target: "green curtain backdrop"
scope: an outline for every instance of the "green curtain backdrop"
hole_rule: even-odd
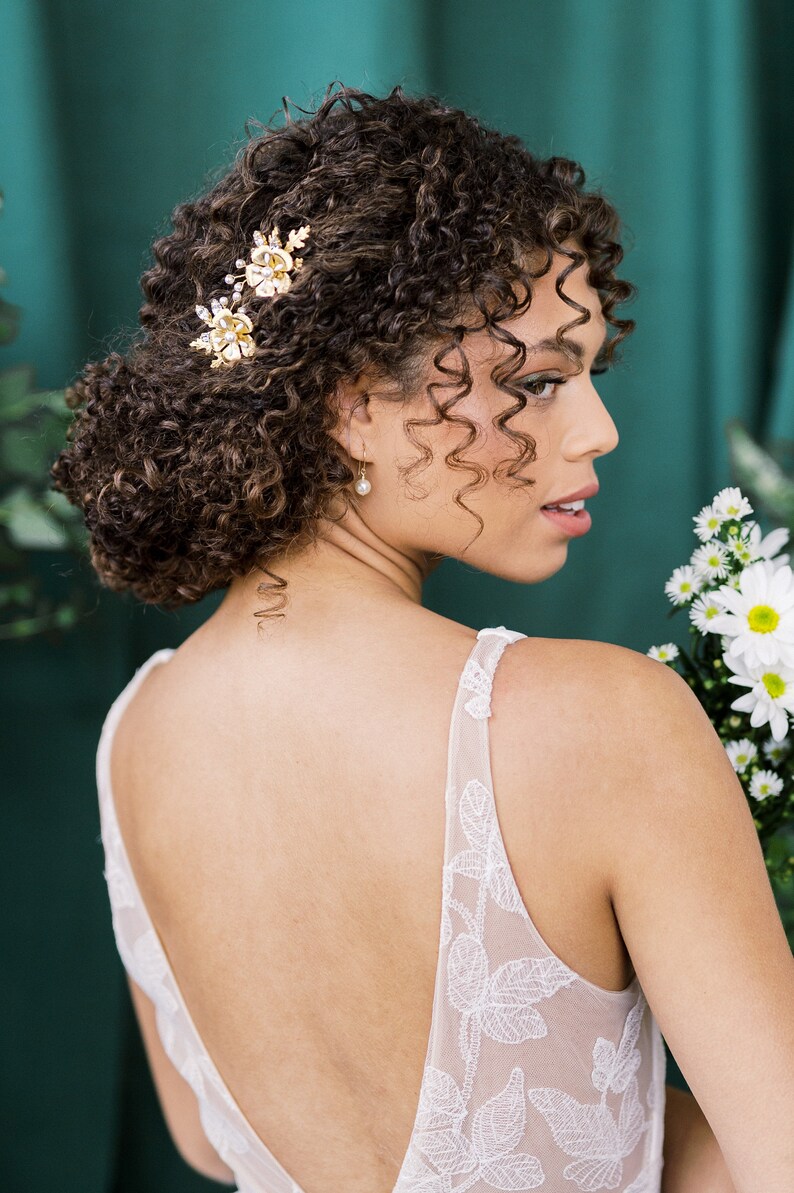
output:
[[[794,411],[794,154],[788,49],[794,42],[794,9],[788,0],[426,0],[347,0],[343,6],[312,0],[241,0],[227,7],[206,0],[7,0],[0,8],[0,184],[7,201],[0,223],[0,262],[9,277],[3,295],[23,308],[22,335],[4,351],[5,362],[34,361],[41,387],[62,387],[86,358],[105,354],[135,318],[148,247],[177,201],[198,190],[235,153],[249,116],[268,122],[285,96],[308,108],[333,78],[381,94],[400,81],[408,91],[431,91],[523,139],[532,150],[575,157],[622,211],[626,232],[625,273],[640,289],[630,312],[639,323],[620,368],[599,386],[621,434],[619,449],[596,465],[601,484],[590,535],[571,545],[567,567],[539,587],[511,585],[447,560],[428,582],[426,604],[475,627],[503,623],[532,635],[606,639],[643,651],[683,630],[668,623],[663,581],[692,551],[691,517],[730,477],[724,424],[739,417],[756,437],[792,437]],[[171,615],[98,590],[94,606],[78,628],[61,636],[3,645],[2,934],[0,938],[0,1021],[4,1035],[0,1085],[0,1186],[12,1193],[183,1193],[218,1187],[189,1172],[170,1144],[152,1093],[111,933],[102,864],[93,766],[101,718],[136,666],[161,645],[176,645],[208,615],[216,600]],[[55,552],[39,552],[32,562],[54,594],[65,587],[73,564]]]

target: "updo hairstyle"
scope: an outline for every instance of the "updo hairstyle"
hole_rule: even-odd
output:
[[[601,193],[585,190],[583,167],[563,157],[538,158],[516,137],[485,128],[476,118],[431,96],[410,97],[397,85],[385,98],[331,83],[317,109],[296,120],[283,100],[284,126],[256,126],[231,167],[210,189],[174,209],[171,232],[153,242],[153,264],[142,276],[141,328],[127,351],[87,365],[66,394],[74,415],[66,445],[50,469],[55,487],[84,512],[92,564],[104,586],[168,608],[192,603],[258,567],[269,580],[258,587],[276,601],[257,616],[281,616],[287,583],[269,564],[315,541],[320,521],[355,497],[355,474],[330,431],[339,416],[333,399],[340,381],[374,369],[401,402],[415,395],[433,360],[446,379],[431,385],[404,428],[418,455],[404,471],[408,489],[433,456],[420,431],[447,419],[460,427],[460,440],[445,462],[473,475],[454,497],[481,524],[464,495],[487,480],[485,469],[464,459],[478,428],[454,408],[472,386],[464,342],[467,332],[481,329],[510,347],[510,364],[493,371],[494,383],[514,400],[493,417],[506,442],[505,476],[525,485],[535,482],[514,475],[535,455],[532,438],[511,428],[510,420],[532,398],[509,382],[524,366],[525,348],[501,323],[530,305],[533,279],[548,272],[555,252],[571,258],[557,283],[558,292],[578,314],[563,331],[588,320],[588,311],[563,293],[564,277],[585,259],[607,323],[616,329],[600,363],[606,367],[634,323],[613,313],[636,289],[613,273],[622,258],[616,211]],[[302,267],[287,293],[248,302],[256,354],[231,367],[211,369],[207,357],[187,346],[201,328],[194,309],[222,291],[224,275],[250,250],[254,230],[277,225],[283,234],[308,223],[312,229]],[[560,247],[573,239],[581,251]]]

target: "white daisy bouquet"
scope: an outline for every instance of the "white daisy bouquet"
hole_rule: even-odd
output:
[[[788,554],[777,554],[789,540],[788,528],[775,529],[763,537],[757,522],[747,519],[754,509],[738,487],[723,488],[693,519],[699,543],[687,564],[676,568],[665,585],[665,593],[673,605],[670,616],[686,607],[689,617],[690,648],[688,652],[671,642],[649,648],[647,655],[675,668],[689,683],[708,714],[748,797],[770,877],[786,882],[794,875],[794,857],[788,856],[791,845],[778,835],[794,823],[794,752],[790,722],[794,720],[794,578]]]

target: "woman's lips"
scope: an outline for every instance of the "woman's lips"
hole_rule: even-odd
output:
[[[570,514],[541,507],[541,513],[557,526],[564,530],[571,537],[580,537],[588,532],[592,524],[591,514],[584,508]]]

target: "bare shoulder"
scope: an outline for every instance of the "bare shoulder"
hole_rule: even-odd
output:
[[[648,737],[648,728],[674,724],[677,731],[685,730],[696,737],[715,735],[704,710],[684,679],[669,667],[635,650],[620,645],[594,640],[526,637],[517,641],[505,657],[502,693],[517,714],[528,706],[541,705],[558,717],[567,709],[565,754],[570,758],[572,750],[604,747],[603,759],[613,746],[618,753],[629,746],[652,752],[663,743]]]
[[[519,643],[506,676],[512,724],[521,712],[540,717],[547,752],[563,775],[607,886],[615,916],[642,988],[669,1047],[716,1136],[738,1189],[789,1189],[794,1153],[789,1130],[794,1104],[794,963],[771,887],[748,800],[716,730],[688,683],[672,668],[629,649],[596,642],[528,639]],[[551,732],[547,705],[553,708],[558,732]]]
[[[606,898],[625,823],[625,802],[637,803],[637,765],[653,774],[672,723],[696,736],[704,732],[700,717],[706,719],[706,735],[713,730],[685,681],[663,664],[629,648],[596,640],[529,637],[517,640],[503,656],[496,679],[495,716],[491,729],[497,765],[500,759],[504,788],[533,795],[518,812],[526,832],[543,833],[551,840],[588,843],[566,859],[588,875],[593,890],[602,889]]]
[[[569,769],[578,757],[588,758],[590,775],[613,766],[627,751],[655,749],[647,731],[655,719],[660,723],[665,717],[680,718],[697,733],[706,714],[684,680],[667,666],[631,648],[597,640],[529,637],[517,640],[500,663],[499,690],[503,705],[511,718],[547,722],[551,731],[545,743],[547,758],[559,753]]]
[[[628,685],[644,687],[648,683],[664,688],[680,684],[688,691],[688,685],[668,667],[640,652],[624,646],[598,640],[532,637],[518,639],[510,651],[514,664],[511,670],[516,681],[532,686],[537,672],[541,669],[544,682],[551,682],[562,691],[564,687],[576,688],[583,694],[593,698],[625,691]],[[672,676],[672,681],[662,677],[656,685],[657,677]],[[606,702],[602,699],[601,703],[607,713]]]
[[[531,724],[540,730],[544,747],[532,760],[533,770],[539,763],[570,806],[570,827],[577,823],[588,832],[594,865],[602,871],[614,903],[627,880],[626,867],[640,868],[666,848],[668,875],[688,870],[694,853],[712,850],[715,834],[728,835],[739,860],[754,873],[769,912],[772,898],[748,802],[722,743],[700,701],[680,674],[664,664],[630,648],[589,640],[529,638],[518,642],[508,663],[502,691],[511,726]]]

